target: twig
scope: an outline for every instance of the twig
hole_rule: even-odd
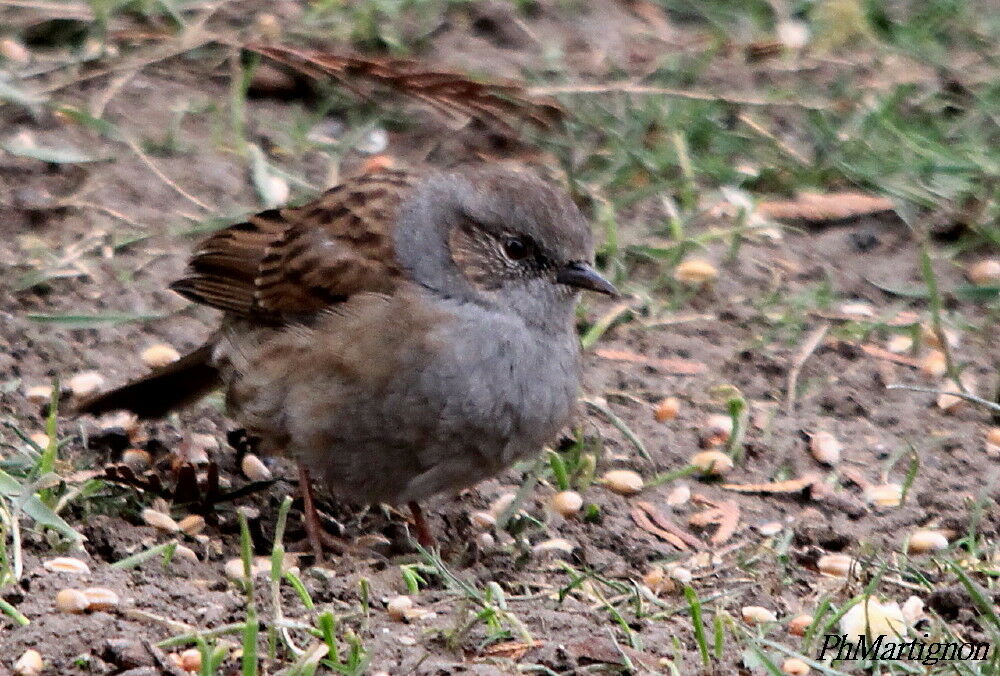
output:
[[[736,117],[752,131],[763,138],[772,142],[778,149],[803,166],[812,166],[812,162],[761,124],[746,113],[741,113]]]
[[[765,99],[734,94],[717,94],[708,92],[649,86],[626,82],[603,85],[590,85],[584,84],[529,88],[525,92],[532,96],[546,96],[560,94],[590,94],[617,93],[668,96],[690,100],[712,101],[753,106],[783,106],[803,108],[809,110],[827,110],[830,106],[829,102],[818,100],[811,101],[795,100],[774,101]]]
[[[152,161],[141,149],[134,139],[127,137],[123,140],[136,155],[143,164],[148,168],[162,181],[180,195],[203,210],[214,214],[214,210],[206,204],[186,191],[170,178],[157,166]]]
[[[808,337],[797,354],[789,372],[786,396],[786,407],[790,413],[794,411],[797,396],[796,392],[799,376],[806,362],[819,345],[830,329],[830,324],[825,322],[814,330]]]
[[[958,392],[946,391],[934,388],[896,384],[889,384],[886,389],[895,390],[905,390],[932,394],[952,396],[967,400],[985,407],[994,412],[1000,412],[1000,404],[979,397],[965,392]]]

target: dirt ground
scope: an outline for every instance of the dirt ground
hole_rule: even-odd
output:
[[[595,481],[580,492],[600,513],[595,519],[563,518],[545,509],[554,490],[550,473],[528,495],[520,533],[493,532],[469,518],[523,483],[533,469],[524,466],[427,507],[447,569],[479,590],[498,584],[533,644],[507,622],[505,634],[471,618],[478,609],[406,542],[404,513],[321,500],[331,533],[377,544],[333,557],[320,569],[304,554],[295,561],[315,604],[337,615],[339,636],[356,635],[369,660],[366,674],[576,673],[599,668],[669,673],[765,673],[750,651],[748,631],[799,651],[799,640],[784,629],[789,618],[814,611],[824,597],[843,604],[878,576],[875,592],[898,602],[917,594],[937,621],[971,639],[988,639],[970,600],[944,564],[900,554],[907,535],[921,526],[944,530],[953,542],[971,535],[982,570],[996,569],[1000,458],[986,446],[990,412],[969,403],[943,411],[932,394],[885,388],[890,383],[940,387],[918,367],[927,347],[886,358],[892,318],[905,311],[929,322],[927,302],[885,291],[923,285],[919,241],[898,216],[881,213],[745,236],[734,254],[731,239],[714,238],[696,255],[716,265],[719,278],[668,307],[642,295],[661,279],[656,260],[628,260],[622,281],[633,300],[585,355],[584,397],[606,406],[649,452],[646,461],[621,427],[594,406],[584,406],[578,430],[597,457],[596,474],[623,467],[651,478],[683,467],[705,444],[707,417],[727,413],[720,386],[735,386],[749,405],[743,456],[725,477],[681,476],[624,497]],[[93,369],[113,386],[146,372],[139,353],[156,342],[193,350],[212,332],[217,315],[168,291],[200,233],[262,207],[246,157],[221,138],[232,95],[227,50],[207,48],[69,84],[51,93],[59,103],[94,110],[145,148],[143,154],[47,108],[1,107],[0,130],[6,142],[26,133],[40,147],[77,149],[95,161],[52,163],[0,151],[0,391],[0,417],[30,435],[45,429],[45,406],[28,400],[27,389]],[[269,458],[274,484],[208,511],[208,527],[197,536],[171,535],[144,524],[139,514],[155,497],[132,486],[85,483],[119,460],[122,446],[144,443],[165,483],[173,482],[172,461],[189,444],[207,445],[225,488],[246,485],[218,396],[163,422],[142,425],[139,442],[101,433],[97,421],[60,414],[58,471],[66,490],[89,487],[60,513],[86,539],[75,549],[22,521],[23,576],[1,593],[31,624],[0,615],[0,674],[29,647],[41,651],[49,674],[177,673],[167,654],[190,646],[142,650],[171,636],[245,621],[247,597],[227,576],[223,564],[241,553],[236,506],[246,507],[258,555],[269,555],[277,508],[285,495],[296,496],[284,542],[294,551],[304,537],[292,465]],[[546,68],[547,46],[561,47],[565,81],[602,82],[613,73],[641,77],[665,56],[692,59],[707,39],[699,24],[669,13],[661,23],[635,3],[546,3],[513,21],[504,2],[455,8],[412,57],[457,71],[517,78]],[[245,102],[246,134],[292,181],[293,200],[358,169],[369,156],[355,150],[327,152],[294,135],[317,120],[314,101],[250,95]],[[694,85],[700,90],[754,93],[765,88],[819,90],[845,76],[863,88],[884,75],[827,61],[799,72],[749,60],[735,48],[717,52]],[[453,129],[431,112],[409,105],[396,111],[409,122],[390,126],[385,153],[402,162],[456,165],[489,143],[480,129]],[[945,309],[958,339],[951,349],[978,393],[987,398],[997,379],[996,310],[949,295]],[[719,653],[703,668],[687,599],[669,580],[648,599],[632,586],[658,564],[690,569],[708,629],[726,637]],[[621,245],[663,242],[664,205],[653,194],[618,212]],[[72,615],[56,612],[54,594],[65,586],[113,588],[122,601],[111,610]],[[648,503],[697,540],[697,551],[683,551],[640,526],[633,516],[639,503]],[[386,612],[387,600],[407,592],[400,565],[415,564],[426,582],[412,600],[431,614],[397,623]],[[198,555],[121,570],[109,565],[175,537]],[[691,525],[688,517],[730,501],[740,509],[736,531],[721,544],[711,540],[716,528]],[[866,562],[851,579],[823,577],[816,568],[820,555],[845,552]],[[245,28],[265,3],[227,3],[210,21],[216,27]],[[842,459],[830,468],[809,453],[809,436],[824,429],[843,443]],[[979,249],[934,264],[941,289],[966,284],[962,264],[983,255]],[[722,484],[765,484],[813,475],[818,483],[788,493],[736,492]],[[872,505],[869,484],[907,484],[906,500],[899,506]],[[91,571],[83,577],[46,570],[41,563],[66,552],[87,562]],[[326,110],[328,127],[349,134],[368,123],[344,107]],[[745,606],[765,606],[779,617],[769,630],[746,626],[740,615]],[[768,119],[794,145],[800,112],[777,110]],[[617,309],[613,300],[585,299],[583,329]],[[281,593],[286,618],[312,617],[287,584]],[[830,328],[804,358],[790,403],[789,379],[811,336],[823,325]],[[230,652],[219,673],[239,673],[240,634],[229,634]],[[653,410],[668,395],[681,402],[677,418],[660,423]],[[675,375],[657,359],[705,364],[697,375]],[[293,2],[271,8],[282,25],[294,25],[302,13]],[[0,467],[22,442],[5,426]],[[257,585],[262,619],[273,612],[262,577]],[[684,483],[693,499],[672,508],[666,500]],[[146,320],[87,322],[86,317],[112,313]],[[262,663],[269,674],[291,663],[285,653]],[[707,217],[696,234],[725,224]],[[568,551],[536,546],[557,538]],[[523,150],[491,147],[496,156]],[[175,504],[178,520],[192,510]],[[766,647],[778,665],[786,656]]]

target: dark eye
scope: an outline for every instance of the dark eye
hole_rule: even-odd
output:
[[[525,259],[529,253],[529,244],[522,239],[514,237],[510,237],[505,239],[503,243],[504,251],[508,258],[515,261],[519,261]]]

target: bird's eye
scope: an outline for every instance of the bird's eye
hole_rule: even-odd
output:
[[[524,259],[528,256],[529,250],[528,244],[522,239],[514,237],[509,237],[504,240],[503,245],[504,251],[507,257],[515,261],[519,261]]]

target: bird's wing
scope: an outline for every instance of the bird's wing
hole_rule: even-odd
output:
[[[386,170],[350,179],[301,207],[267,210],[216,233],[202,242],[191,258],[186,276],[171,285],[172,289],[194,301],[246,318],[275,321],[307,315],[327,309],[360,292],[391,292],[401,276],[394,254],[393,234],[398,207],[415,181],[411,174],[397,170]]]

